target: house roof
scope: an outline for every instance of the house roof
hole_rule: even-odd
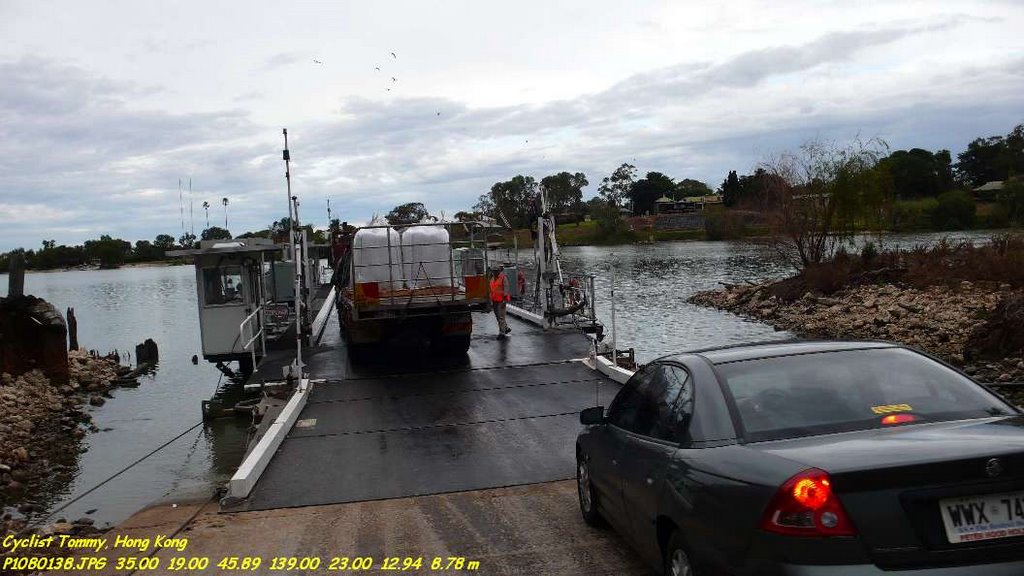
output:
[[[662,196],[656,200],[656,203],[674,203],[674,200],[671,199],[666,196]]]
[[[989,181],[984,184],[973,189],[975,191],[995,191],[1002,190],[1004,182],[1002,181]]]

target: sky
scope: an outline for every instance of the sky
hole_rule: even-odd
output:
[[[234,233],[260,229],[287,214],[282,128],[288,128],[294,190],[303,222],[326,227],[328,198],[335,217],[359,224],[404,202],[420,201],[436,216],[468,209],[496,182],[521,174],[539,178],[562,171],[584,172],[590,182],[584,197],[594,196],[599,181],[624,162],[678,179],[695,178],[716,188],[733,168],[744,174],[772,156],[811,140],[884,139],[893,150],[917,147],[962,152],[974,137],[1006,134],[1024,118],[1024,5],[1020,0],[833,1],[827,0],[631,1],[375,1],[273,2],[0,0],[0,250],[39,247],[45,238],[73,245],[105,233],[133,241],[190,230],[225,224]]]

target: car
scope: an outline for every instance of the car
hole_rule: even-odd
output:
[[[606,411],[600,405],[582,411],[576,447],[579,503],[584,520],[591,525],[611,524],[657,571],[673,575],[845,576],[911,574],[915,576],[1024,575],[1024,414],[987,387],[923,352],[886,342],[802,342],[763,343],[695,351],[662,357],[642,367],[623,386]]]

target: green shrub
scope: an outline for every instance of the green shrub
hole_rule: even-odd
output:
[[[1020,180],[1007,181],[998,196],[999,205],[1005,210],[1008,220],[1018,224],[1024,224],[1024,181]]]
[[[713,240],[718,240],[735,239],[743,237],[745,233],[745,223],[742,216],[727,210],[709,210],[705,215],[704,227],[708,239]]]
[[[925,199],[897,201],[893,209],[893,230],[898,231],[910,231],[930,229],[933,224],[933,214],[939,202],[934,198],[923,198]]]
[[[954,190],[942,194],[938,197],[936,206],[932,214],[932,225],[939,230],[961,230],[973,227],[975,220],[977,207],[974,200],[970,193],[960,190]]]

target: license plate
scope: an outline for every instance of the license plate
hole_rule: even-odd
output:
[[[949,543],[958,543],[1024,536],[1024,492],[1007,493],[940,500],[939,505]]]

